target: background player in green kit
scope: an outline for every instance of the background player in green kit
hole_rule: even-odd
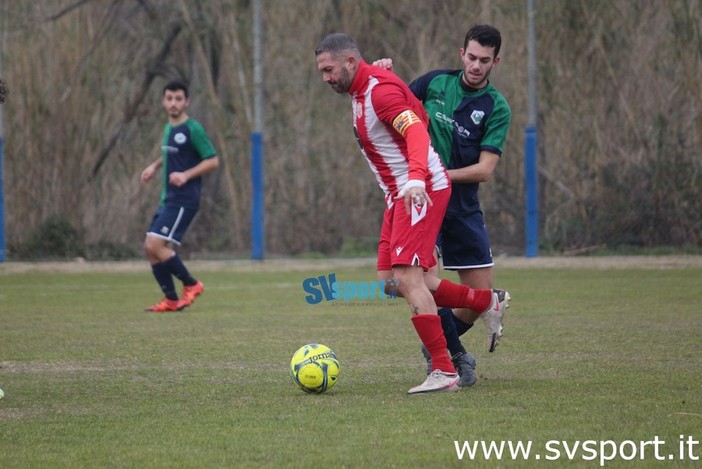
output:
[[[202,282],[193,278],[171,245],[180,245],[183,236],[199,208],[201,189],[201,176],[215,170],[219,164],[215,149],[201,124],[187,115],[186,111],[189,105],[188,88],[182,83],[174,81],[164,86],[162,104],[169,117],[163,135],[161,156],[149,165],[141,174],[141,182],[149,182],[160,168],[162,177],[162,187],[160,204],[147,231],[144,246],[146,256],[151,265],[153,275],[165,296],[161,301],[147,308],[146,311],[159,312],[179,311],[188,306],[205,290]],[[175,286],[174,276],[183,283],[183,294],[179,299]]]
[[[440,249],[445,269],[457,271],[461,283],[476,288],[492,288],[494,263],[478,195],[479,183],[489,180],[502,154],[511,118],[511,111],[505,98],[488,80],[492,69],[500,63],[501,33],[491,25],[474,25],[467,32],[460,53],[464,68],[453,70],[435,70],[421,76],[410,83],[410,89],[422,102],[430,118],[429,130],[433,145],[448,171],[453,190],[437,243]],[[474,369],[476,360],[466,352],[458,337],[470,329],[478,316],[472,310],[442,308],[439,312],[446,332],[448,346],[455,366],[462,376],[460,385],[469,386],[475,382]],[[493,353],[501,335],[488,334],[488,350]],[[375,63],[383,68],[393,68],[390,59],[381,59]],[[456,333],[450,331],[455,327]]]

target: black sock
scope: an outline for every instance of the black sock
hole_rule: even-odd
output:
[[[454,315],[453,316],[453,321],[455,325],[457,333],[457,336],[461,336],[466,332],[473,327],[473,323],[467,323],[462,320]]]
[[[152,272],[160,288],[166,297],[167,298],[173,300],[177,300],[178,298],[172,276],[170,270],[166,267],[165,263],[163,262],[152,265]]]
[[[442,326],[447,343],[447,347],[452,357],[459,353],[467,353],[459,338],[455,324],[453,320],[453,313],[451,308],[441,308],[438,312],[441,319]]]
[[[196,284],[196,280],[191,276],[188,270],[181,260],[177,254],[176,254],[163,263],[169,271],[171,273],[182,282],[187,286],[191,286]]]

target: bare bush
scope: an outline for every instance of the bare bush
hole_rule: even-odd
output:
[[[207,178],[201,211],[186,240],[186,247],[202,252],[246,254],[250,243],[250,136],[253,126],[252,2],[240,0],[178,1],[19,0],[0,4],[3,23],[4,77],[13,91],[4,104],[6,139],[4,167],[7,241],[18,247],[46,220],[57,215],[69,221],[87,243],[120,243],[138,248],[157,200],[159,187],[139,184],[139,171],[158,154],[164,118],[160,105],[160,89],[168,79],[181,78],[191,83],[193,103],[189,113],[205,124],[223,161],[222,169]],[[685,0],[644,1],[542,0],[537,5],[540,188],[542,245],[548,249],[567,250],[599,245],[702,246],[701,117],[702,6]],[[372,240],[377,234],[383,201],[353,138],[348,98],[332,94],[321,81],[315,67],[313,49],[326,33],[343,30],[356,38],[367,59],[393,57],[397,73],[408,81],[431,68],[459,68],[458,54],[466,29],[475,22],[491,22],[503,31],[503,60],[492,77],[513,108],[513,121],[505,151],[493,180],[481,188],[483,206],[496,250],[519,254],[523,245],[524,206],[523,131],[526,124],[526,4],[513,1],[399,0],[348,2],[324,0],[262,1],[264,22],[266,241],[269,254],[336,253],[347,240]]]

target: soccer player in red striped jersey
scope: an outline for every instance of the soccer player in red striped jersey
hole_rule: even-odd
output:
[[[354,40],[344,33],[333,33],[324,38],[315,50],[317,65],[323,80],[338,93],[351,95],[354,131],[362,152],[385,195],[386,205],[379,240],[377,259],[378,278],[394,286],[398,293],[406,299],[411,310],[413,326],[431,356],[432,370],[423,383],[410,389],[409,394],[454,390],[458,389],[459,376],[446,351],[447,344],[437,310],[437,304],[448,307],[469,308],[480,313],[497,336],[501,328],[503,305],[492,289],[475,289],[443,280],[427,272],[435,265],[434,246],[451,194],[451,183],[438,155],[431,146],[427,128],[429,120],[424,108],[405,83],[392,72],[370,65],[364,61]]]

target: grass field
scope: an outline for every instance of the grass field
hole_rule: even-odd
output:
[[[50,272],[0,273],[0,386],[6,393],[0,404],[0,468],[132,467],[137,468],[292,467],[601,467],[700,467],[702,423],[702,268],[630,269],[505,268],[496,270],[496,283],[513,293],[503,340],[495,354],[487,354],[482,323],[463,338],[478,360],[479,381],[474,387],[455,393],[408,396],[405,391],[424,380],[424,365],[405,304],[399,300],[306,303],[302,280],[334,273],[339,281],[373,281],[373,265],[350,266],[329,261],[283,272],[222,268],[195,272],[206,284],[206,292],[186,313],[146,314],[142,308],[160,298],[148,269],[111,272]],[[298,390],[288,377],[288,361],[299,345],[316,341],[332,347],[342,362],[337,386],[324,395],[308,395]],[[475,441],[505,445],[501,460],[478,453],[473,459],[457,450]],[[510,457],[508,444],[532,442],[530,457]],[[614,458],[613,447],[623,451]]]

